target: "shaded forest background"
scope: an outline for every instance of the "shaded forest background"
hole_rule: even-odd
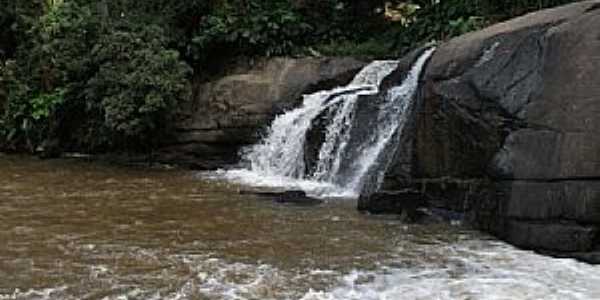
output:
[[[575,1],[559,0],[524,0],[516,1],[464,0],[393,1],[289,0],[99,0],[0,0],[0,128],[0,150],[25,151],[35,152],[41,148],[60,145],[64,149],[94,153],[115,150],[145,151],[154,147],[169,133],[168,125],[182,103],[190,98],[191,82],[205,81],[220,75],[227,66],[240,60],[277,56],[354,56],[366,59],[398,57],[423,43],[444,40],[524,13]]]

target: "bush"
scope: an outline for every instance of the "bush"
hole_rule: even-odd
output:
[[[142,26],[122,20],[108,23],[103,21],[103,17],[89,6],[69,2],[52,8],[28,30],[26,40],[18,49],[16,57],[4,68],[2,76],[9,91],[7,110],[1,120],[0,135],[15,148],[26,148],[31,151],[48,139],[57,139],[80,150],[94,151],[113,148],[130,149],[142,149],[156,144],[156,139],[167,133],[165,125],[180,103],[189,97],[189,67],[180,60],[178,52],[167,48],[166,34],[156,26]]]
[[[168,124],[176,109],[184,101],[189,98],[190,89],[187,79],[191,72],[188,66],[180,60],[178,51],[166,49],[166,39],[161,29],[156,26],[149,26],[137,32],[115,31],[102,36],[91,52],[98,70],[89,81],[85,89],[86,101],[104,116],[104,125],[107,132],[119,141],[126,141],[131,145],[154,144]]]
[[[351,56],[363,59],[373,59],[394,58],[391,50],[393,45],[392,42],[381,39],[371,39],[364,42],[357,42],[348,40],[340,41],[333,41],[328,43],[317,45],[314,48],[318,54],[326,56]]]
[[[238,3],[234,4],[226,3],[205,16],[195,31],[191,40],[190,56],[201,64],[216,60],[221,61],[225,58],[235,56],[277,56],[289,54],[304,45],[306,38],[312,27],[304,21],[301,15],[296,12],[287,1],[249,1],[247,6],[242,6]]]

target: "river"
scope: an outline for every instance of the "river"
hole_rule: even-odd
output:
[[[361,299],[600,299],[600,268],[566,259],[555,259],[516,249],[489,236],[462,227],[406,225],[392,217],[375,217],[357,213],[353,200],[330,200],[321,205],[307,207],[277,204],[259,197],[238,193],[243,187],[226,182],[204,179],[197,173],[165,168],[121,167],[75,160],[42,161],[26,157],[0,156],[0,299]]]

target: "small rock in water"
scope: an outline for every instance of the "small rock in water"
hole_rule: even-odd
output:
[[[277,203],[289,203],[299,205],[318,205],[322,203],[322,200],[310,197],[303,191],[293,191],[273,192],[251,191],[240,191],[240,194],[244,195],[248,194],[263,197],[267,197],[271,199]]]
[[[374,214],[395,214],[400,215],[402,220],[408,222],[417,220],[419,215],[418,208],[426,206],[426,202],[421,193],[417,191],[407,190],[400,191],[381,191],[371,195],[359,197],[358,208],[361,211],[365,211]]]
[[[304,191],[287,191],[280,194],[279,196],[275,201],[279,203],[289,203],[301,205],[317,205],[322,203],[322,200],[317,199],[307,196]]]

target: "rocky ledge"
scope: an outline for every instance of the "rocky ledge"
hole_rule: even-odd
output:
[[[303,94],[347,84],[366,63],[350,58],[341,58],[306,58],[302,59],[282,58],[271,59],[258,62],[250,67],[239,68],[223,78],[206,83],[196,84],[193,99],[180,113],[175,126],[177,130],[174,140],[166,141],[159,154],[159,161],[179,164],[201,169],[214,169],[239,162],[239,152],[244,146],[253,144],[258,141],[262,130],[269,124],[278,113],[297,106],[301,103]]]
[[[386,188],[393,190],[409,188],[420,191],[429,206],[465,213],[465,218],[477,227],[520,247],[564,257],[574,257],[600,264],[600,135],[600,1],[584,1],[566,6],[534,13],[476,32],[462,36],[440,45],[423,76],[422,88],[412,123],[406,128],[398,159],[387,175]],[[379,201],[362,199],[362,209],[382,212]],[[390,205],[388,210],[393,212],[396,206]]]

